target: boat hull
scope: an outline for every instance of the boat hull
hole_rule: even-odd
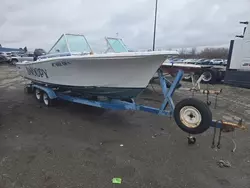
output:
[[[101,95],[110,96],[113,98],[135,98],[142,90],[146,88],[150,80],[166,58],[166,55],[153,55],[115,56],[101,55],[103,56],[83,56],[75,57],[71,56],[67,57],[60,57],[45,59],[39,61],[33,62],[18,63],[17,67],[21,75],[26,78],[35,82],[52,85],[53,86],[59,86],[62,88],[68,88],[75,91],[84,92],[93,95]]]

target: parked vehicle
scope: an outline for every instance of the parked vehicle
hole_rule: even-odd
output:
[[[195,63],[198,65],[212,65],[212,64],[211,60],[207,59],[202,59],[198,61]]]
[[[211,61],[213,65],[223,65],[224,61],[223,59],[212,59]]]
[[[223,62],[223,66],[226,66],[228,62],[229,61],[225,60]]]
[[[182,62],[185,64],[194,64],[195,63],[195,59],[186,59]]]
[[[10,56],[11,54],[11,52],[0,52],[0,55],[6,56]]]
[[[1,57],[2,55],[1,62],[9,62],[9,61],[11,57],[11,53],[9,52],[0,52]]]
[[[4,56],[5,55],[0,55],[0,63],[5,63],[9,61],[8,57]]]
[[[28,61],[33,61],[34,55],[32,52],[28,52],[24,54],[12,54],[12,56],[10,60],[10,64],[11,64],[15,65],[17,62]]]

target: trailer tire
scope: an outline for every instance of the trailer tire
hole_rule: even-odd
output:
[[[16,59],[12,59],[10,63],[12,65],[17,65],[15,64],[19,61]]]
[[[174,118],[176,123],[179,127],[181,129],[185,132],[191,134],[200,134],[204,132],[211,126],[212,122],[212,114],[209,108],[204,102],[194,98],[189,98],[181,100],[179,103],[176,104],[174,111]]]
[[[44,101],[43,100],[43,91],[37,88],[35,88],[34,93],[35,98],[40,102]]]
[[[211,84],[215,83],[216,79],[216,72],[214,70],[210,69],[206,70],[205,69],[203,73],[202,73],[204,77],[203,77],[202,81],[203,83],[207,83]]]
[[[55,99],[50,99],[49,95],[45,92],[43,92],[43,94],[42,98],[43,102],[47,108],[48,107],[53,106],[54,103],[53,103]]]

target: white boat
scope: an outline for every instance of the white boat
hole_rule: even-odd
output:
[[[63,34],[47,54],[42,56],[39,56],[36,61],[17,63],[17,67],[21,75],[25,78],[39,84],[46,84],[47,86],[56,87],[86,94],[92,96],[107,96],[111,98],[135,98],[142,90],[146,88],[150,80],[158,69],[168,56],[177,52],[167,51],[139,52],[124,52],[116,53],[94,54],[84,35],[67,34]]]

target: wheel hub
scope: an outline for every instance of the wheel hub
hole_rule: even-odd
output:
[[[39,101],[41,98],[41,91],[38,89],[36,89],[35,93],[36,95],[36,97]]]
[[[43,99],[43,100],[46,106],[47,104],[47,107],[49,103],[49,99],[47,94],[45,93],[44,92]]]
[[[195,107],[191,106],[187,106],[183,107],[180,111],[180,119],[184,125],[190,128],[194,128],[198,127],[201,122],[202,118],[201,114]]]

